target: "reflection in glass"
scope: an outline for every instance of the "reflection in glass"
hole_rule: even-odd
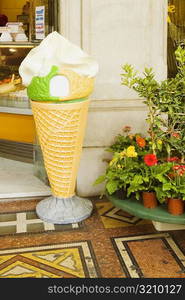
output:
[[[23,85],[19,73],[19,68],[20,64],[25,57],[33,47],[33,45],[21,46],[13,45],[7,46],[9,45],[0,45],[0,106],[7,106],[27,108],[29,107],[29,104],[27,96],[26,89]]]
[[[177,69],[177,65],[174,53],[178,45],[185,45],[185,1],[183,0],[168,0],[168,77],[173,77],[176,75]]]

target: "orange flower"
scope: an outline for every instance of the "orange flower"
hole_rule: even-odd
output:
[[[129,137],[132,141],[134,137],[134,135],[132,134],[130,134]]]
[[[136,139],[137,145],[142,148],[146,146],[146,142],[145,139],[139,136],[137,136]]]

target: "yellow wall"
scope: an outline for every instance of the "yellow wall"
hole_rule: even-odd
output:
[[[24,115],[10,114],[4,113],[0,113],[0,139],[4,139],[8,140],[21,142],[32,143],[34,142],[35,134],[35,130],[33,117],[28,115],[28,116]]]
[[[22,12],[22,8],[23,6],[26,2],[26,0],[0,0],[0,13],[8,16],[9,22],[15,22],[17,21],[16,16],[21,14]]]

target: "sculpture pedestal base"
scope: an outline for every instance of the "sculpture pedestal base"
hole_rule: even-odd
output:
[[[45,199],[39,202],[36,207],[36,212],[39,217],[39,218],[48,223],[59,224],[65,224],[76,223],[81,221],[89,217],[90,216],[93,209],[93,206],[90,200],[78,197],[77,195],[74,196],[70,198],[59,198],[52,196]]]

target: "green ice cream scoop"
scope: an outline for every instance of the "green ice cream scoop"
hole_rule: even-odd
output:
[[[82,76],[71,70],[67,69],[60,71],[57,66],[52,66],[50,71],[47,75],[42,77],[40,76],[34,76],[31,81],[27,88],[27,93],[29,98],[33,101],[46,101],[50,102],[73,101],[81,101],[85,98],[91,94],[94,86],[94,79],[86,76]],[[51,80],[56,76],[62,76],[66,78],[69,87],[69,91],[67,95],[63,96],[53,96],[51,90]],[[62,91],[62,86],[61,89]]]

